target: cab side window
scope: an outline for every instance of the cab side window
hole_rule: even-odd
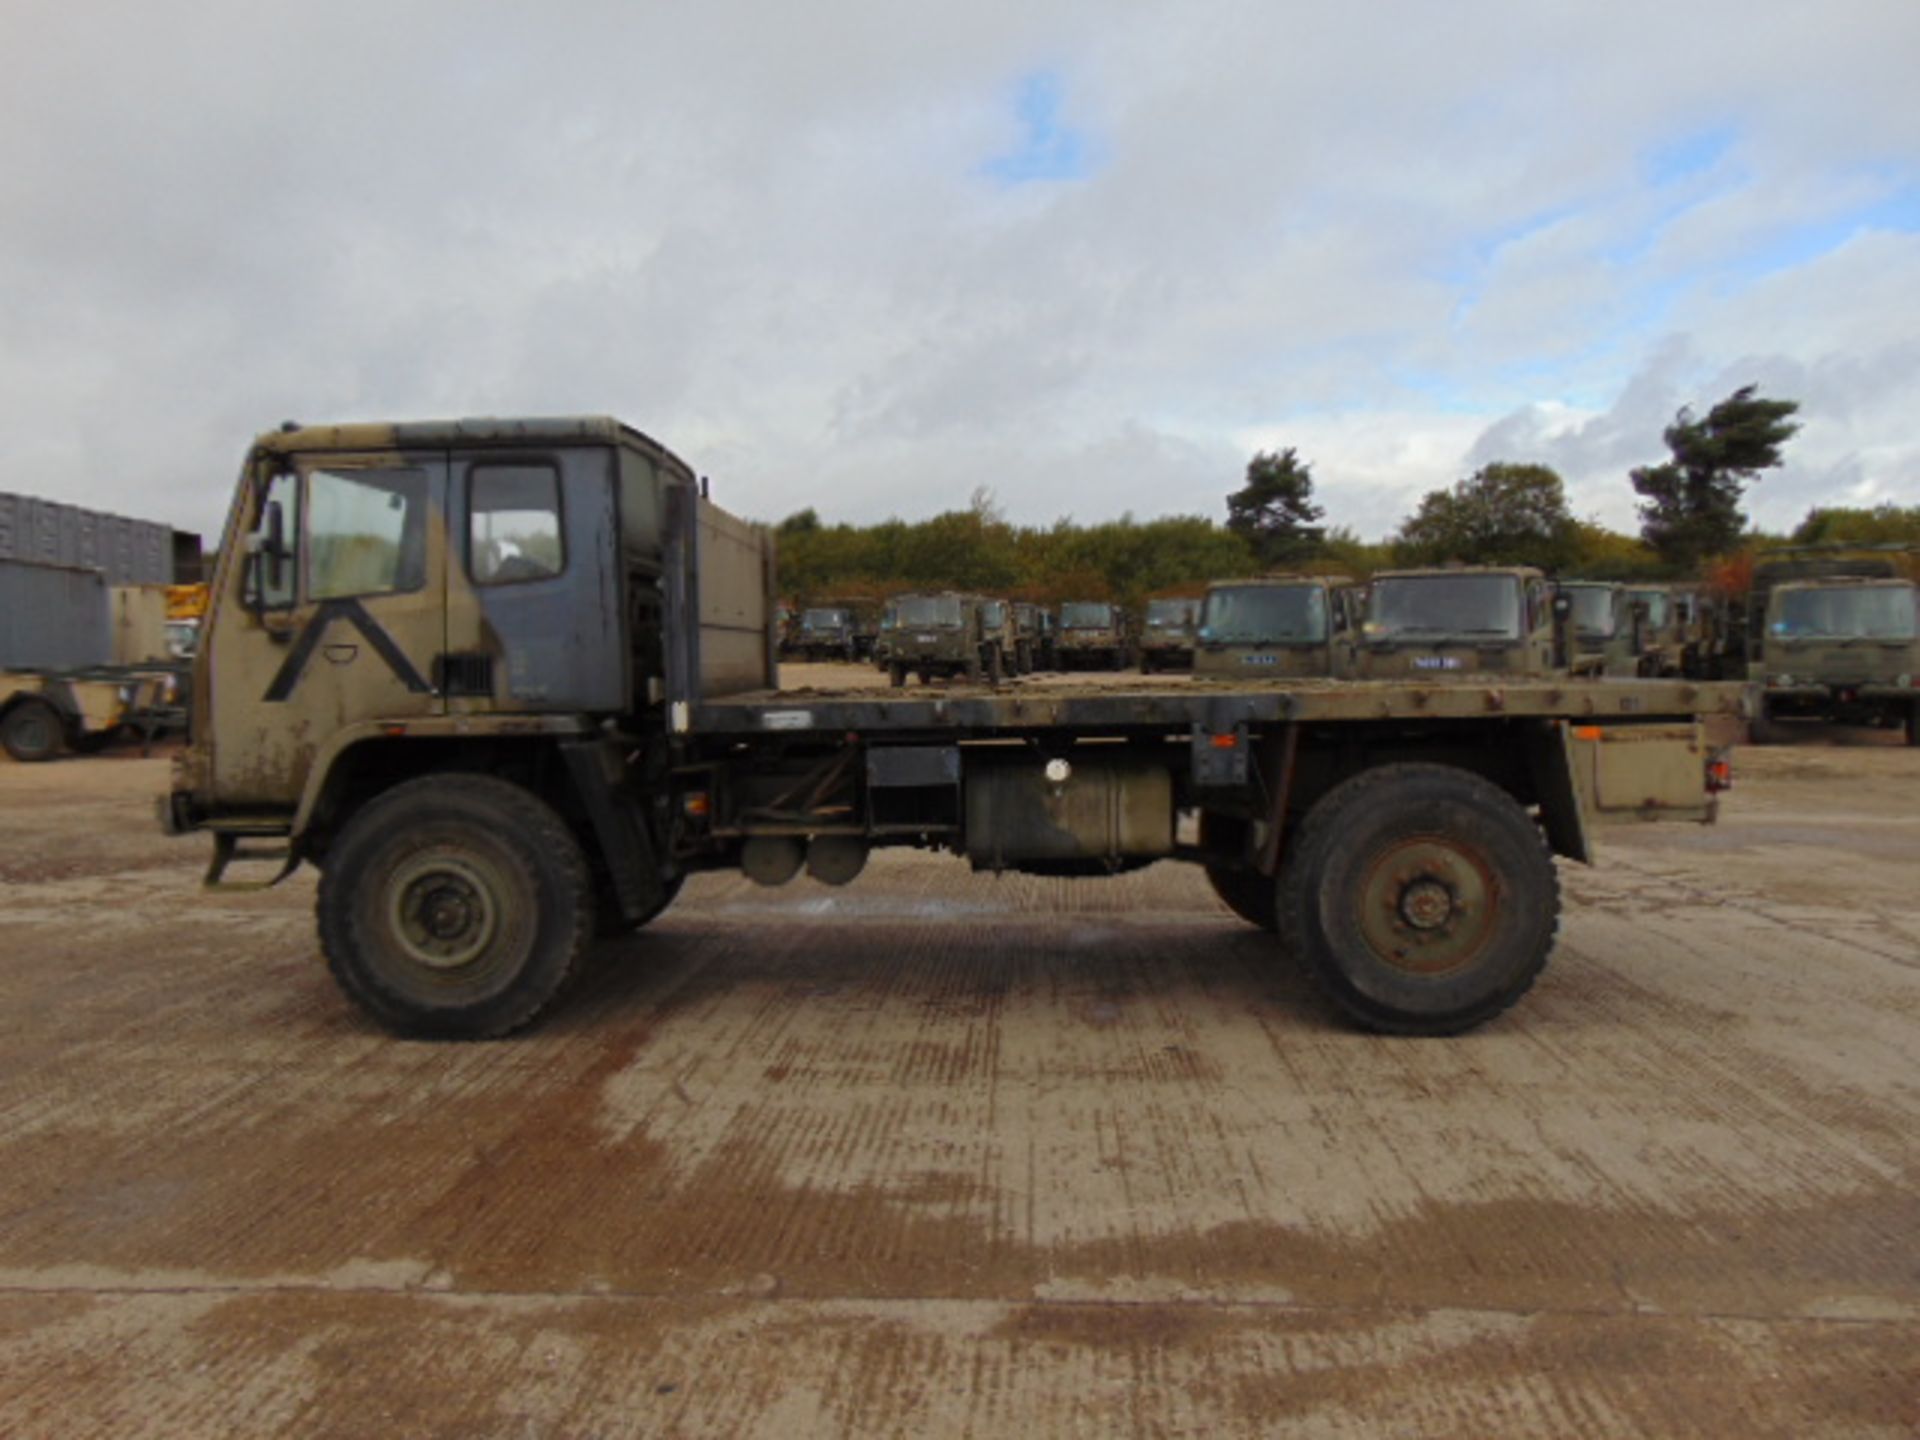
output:
[[[318,600],[414,591],[424,584],[427,475],[416,469],[311,470],[307,482],[308,600]]]
[[[546,465],[484,465],[473,468],[469,489],[468,563],[470,575],[476,584],[493,585],[543,579],[558,575],[564,569],[565,559],[557,471]]]

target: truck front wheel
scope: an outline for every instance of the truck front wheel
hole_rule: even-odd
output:
[[[0,721],[0,743],[16,762],[29,763],[51,760],[61,752],[65,738],[65,728],[60,715],[53,705],[42,699],[29,697],[20,701]]]
[[[487,776],[445,773],[405,782],[365,805],[331,843],[316,902],[320,935],[330,970],[344,992],[380,1023],[399,1034],[447,1038],[481,1038],[502,1035],[531,1021],[564,986],[586,942],[595,907],[591,875],[572,831],[548,805],[516,785]]]
[[[1315,804],[1288,845],[1278,888],[1278,918],[1318,983],[1342,1011],[1367,1028],[1396,1034],[1437,1035],[1466,1031],[1502,1012],[1531,987],[1553,947],[1560,899],[1553,862],[1536,823],[1505,791],[1476,775],[1453,767],[1411,763],[1375,767],[1340,784]]]

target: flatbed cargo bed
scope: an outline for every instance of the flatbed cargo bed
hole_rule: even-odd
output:
[[[788,733],[963,731],[1013,733],[1060,729],[1085,731],[1204,727],[1224,731],[1237,724],[1356,721],[1480,720],[1503,717],[1581,720],[1740,717],[1747,713],[1749,687],[1742,684],[1663,680],[1516,680],[1491,674],[1457,676],[1435,681],[1299,679],[1254,683],[1168,677],[1118,685],[1016,679],[994,689],[983,685],[924,686],[895,691],[856,687],[757,691],[695,703],[675,723],[681,733],[733,735]]]

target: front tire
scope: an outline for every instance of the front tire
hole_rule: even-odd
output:
[[[17,763],[36,763],[52,760],[59,755],[65,742],[65,726],[59,713],[52,704],[40,698],[29,697],[16,704],[0,722],[0,744]]]
[[[1401,763],[1372,769],[1341,783],[1315,804],[1290,842],[1278,890],[1279,923],[1295,940],[1311,975],[1342,1011],[1366,1028],[1403,1035],[1445,1035],[1471,1029],[1506,1009],[1532,986],[1553,947],[1559,912],[1557,874],[1537,824],[1506,792],[1476,774],[1446,766]]]
[[[516,785],[478,774],[424,776],[396,787],[361,808],[330,846],[317,901],[320,936],[332,975],[346,994],[389,1030],[404,1035],[444,1038],[484,1038],[502,1035],[531,1021],[563,987],[583,950],[596,906],[587,861],[570,829],[546,803]]]

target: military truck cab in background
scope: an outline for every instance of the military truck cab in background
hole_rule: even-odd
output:
[[[1148,600],[1139,642],[1140,666],[1142,673],[1194,668],[1196,637],[1201,599],[1190,597],[1172,597]]]
[[[1026,673],[1038,670],[1050,671],[1056,668],[1054,616],[1047,609],[1033,602],[1014,602],[1013,607],[1015,630],[1018,642],[1025,647]]]
[[[1372,579],[1353,673],[1360,678],[1422,677],[1458,673],[1488,673],[1541,676],[1565,673],[1551,588],[1542,571],[1532,567],[1454,567],[1378,572]]]
[[[999,684],[1008,667],[1006,640],[1011,621],[1006,603],[967,593],[949,592],[898,595],[891,601],[895,621],[887,642],[887,669],[892,686],[902,687],[911,673],[924,685],[937,678],[960,678],[972,683]]]
[[[1715,678],[1719,671],[1727,618],[1724,604],[1699,584],[1676,583],[1628,586],[1627,601],[1641,612],[1639,674],[1652,677]]]
[[[1127,615],[1118,605],[1102,601],[1069,601],[1060,606],[1058,618],[1057,657],[1060,670],[1126,670],[1133,665],[1133,646],[1128,631]]]
[[[1557,583],[1556,590],[1568,600],[1567,628],[1571,638],[1568,647],[1568,669],[1576,676],[1627,678],[1640,674],[1642,618],[1624,585],[1613,582],[1570,580]]]
[[[852,612],[844,606],[823,606],[806,607],[799,615],[792,648],[794,658],[810,662],[835,660],[850,661],[855,658],[855,642]]]
[[[1920,598],[1913,581],[1900,579],[1837,578],[1782,582],[1770,587],[1765,614],[1765,658],[1754,677],[1763,684],[1762,708],[1754,723],[1755,740],[1779,739],[1781,719],[1811,719],[1902,728],[1909,745],[1920,744]]]
[[[1202,602],[1194,670],[1199,677],[1329,677],[1349,673],[1360,620],[1361,592],[1344,575],[1283,575],[1214,582]]]

